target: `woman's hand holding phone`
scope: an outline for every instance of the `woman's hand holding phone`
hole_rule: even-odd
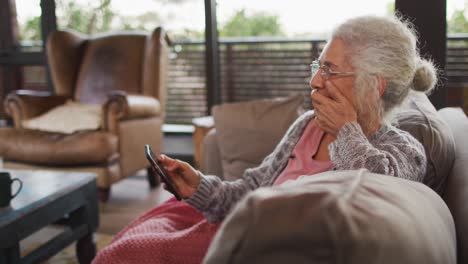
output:
[[[164,169],[165,173],[171,180],[174,184],[176,189],[180,196],[184,199],[188,198],[193,195],[201,180],[200,176],[193,167],[189,164],[185,162],[175,159],[173,159],[165,155],[160,155],[157,159],[158,164]],[[164,189],[168,189],[164,182]]]

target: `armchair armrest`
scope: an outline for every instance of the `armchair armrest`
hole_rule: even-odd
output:
[[[4,102],[4,106],[7,114],[13,118],[14,124],[16,128],[20,128],[22,121],[32,118],[41,114],[51,109],[56,106],[60,105],[66,102],[69,97],[60,95],[54,95],[50,92],[46,92],[27,90],[17,90],[9,93]]]
[[[113,91],[103,106],[103,128],[108,131],[115,132],[117,131],[117,125],[119,120],[161,116],[162,112],[160,102],[154,97],[142,95],[130,95],[122,91]]]

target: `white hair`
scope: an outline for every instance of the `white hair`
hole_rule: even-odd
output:
[[[417,46],[417,35],[411,23],[396,16],[389,17],[364,16],[350,19],[338,26],[332,33],[332,39],[338,38],[345,42],[346,48],[345,55],[356,73],[355,87],[355,101],[360,123],[364,129],[388,119],[390,112],[404,101],[411,89],[428,93],[433,89],[437,81],[437,70],[431,61],[421,58]],[[378,87],[380,77],[386,80],[386,89],[380,98]]]

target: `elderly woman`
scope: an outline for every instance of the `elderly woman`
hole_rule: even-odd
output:
[[[373,172],[422,182],[425,176],[426,158],[423,146],[409,134],[390,125],[387,121],[393,109],[404,101],[410,89],[425,91],[432,89],[436,81],[435,69],[433,65],[419,56],[416,45],[417,41],[414,32],[405,23],[395,18],[359,17],[347,21],[334,30],[331,38],[318,60],[312,63],[311,96],[314,109],[302,115],[292,126],[276,148],[258,167],[246,171],[242,179],[232,182],[221,181],[217,176],[206,176],[194,170],[190,165],[164,156],[160,157],[160,162],[165,166],[185,201],[203,213],[208,220],[214,222],[221,221],[237,201],[250,191],[263,186],[270,186],[305,175],[309,175],[329,170],[344,170],[365,168]]]
[[[219,177],[204,175],[186,163],[163,155],[158,158],[175,186],[176,190],[185,202],[203,214],[207,221],[201,224],[205,226],[222,221],[238,201],[247,193],[260,187],[276,185],[303,176],[331,170],[367,169],[372,172],[422,182],[426,174],[426,158],[423,146],[409,134],[389,124],[392,110],[403,102],[410,90],[430,91],[436,83],[436,70],[430,62],[421,58],[417,50],[415,33],[412,28],[398,18],[376,17],[371,16],[351,19],[338,26],[333,32],[332,36],[318,60],[312,63],[311,96],[314,109],[303,114],[291,127],[275,149],[258,167],[246,170],[242,179],[232,182],[222,181]],[[217,228],[208,228],[204,234],[188,235],[187,240],[204,241],[198,248],[198,258],[203,256]],[[133,225],[117,237],[125,236],[125,232],[134,232],[149,219],[160,219],[161,208],[158,212]],[[191,248],[196,244],[190,242]]]

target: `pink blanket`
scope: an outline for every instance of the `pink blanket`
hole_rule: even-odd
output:
[[[94,264],[107,263],[136,263],[140,264],[149,263],[201,263],[207,251],[208,247],[220,224],[209,224],[203,215],[187,204],[183,202],[179,202],[173,198],[155,208],[131,223],[127,226],[115,236],[110,244],[99,252],[93,262]]]

